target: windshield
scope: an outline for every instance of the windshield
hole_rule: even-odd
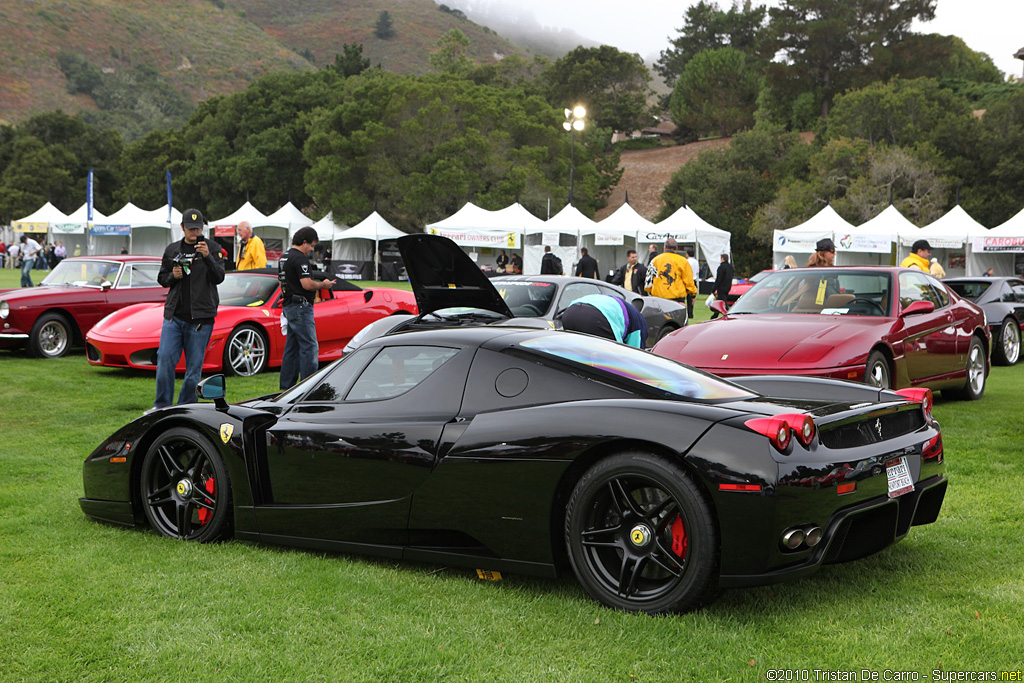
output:
[[[521,342],[520,347],[585,365],[600,371],[610,373],[680,397],[703,400],[746,399],[756,396],[745,389],[716,377],[660,356],[604,339],[573,333],[558,333],[545,335]]]
[[[546,282],[518,281],[503,280],[495,284],[500,295],[504,300],[513,314],[517,317],[541,317],[549,310],[558,288],[554,283]]]
[[[791,269],[770,274],[751,288],[729,311],[730,315],[765,313],[776,314],[783,313],[806,314],[876,316],[890,316],[892,276],[887,272],[875,272],[860,270],[832,269]]]
[[[961,297],[973,301],[977,301],[991,285],[991,282],[985,281],[959,281],[957,282],[946,282],[948,287]]]
[[[121,264],[113,261],[87,260],[63,260],[42,280],[41,285],[72,286],[101,286],[105,284],[113,284],[117,277]]]
[[[276,277],[243,272],[227,273],[224,280],[218,287],[218,293],[221,305],[226,306],[253,307],[260,306],[270,300],[279,285]]]

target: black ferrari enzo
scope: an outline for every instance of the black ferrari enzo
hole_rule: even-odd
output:
[[[903,538],[911,527],[936,520],[946,489],[941,435],[925,388],[892,392],[840,381],[764,376],[733,383],[640,350],[585,335],[537,329],[485,326],[400,333],[379,337],[284,393],[230,405],[225,401],[223,376],[207,378],[197,393],[216,402],[170,407],[138,418],[104,441],[85,461],[82,509],[91,518],[129,526],[149,525],[164,536],[203,542],[231,537],[268,543],[549,576],[569,566],[589,594],[609,607],[654,613],[691,609],[712,599],[720,588],[765,584],[807,575],[823,566],[868,556]]]

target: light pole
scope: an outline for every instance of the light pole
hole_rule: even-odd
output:
[[[577,130],[582,131],[584,128],[584,120],[587,112],[583,106],[578,105],[571,109],[566,108],[564,111],[566,121],[562,123],[564,129],[570,132],[571,140],[570,183],[569,205],[573,205],[574,185],[574,134]]]

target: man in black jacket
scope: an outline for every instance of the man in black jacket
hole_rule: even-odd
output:
[[[598,278],[598,262],[592,257],[590,257],[586,248],[581,248],[581,257],[577,263],[575,274],[577,277],[594,278]]]
[[[636,250],[631,249],[627,251],[627,262],[616,271],[611,280],[611,283],[623,287],[628,290],[639,294],[643,294],[646,277],[646,267],[642,264],[638,262],[638,256]]]
[[[198,209],[188,209],[182,215],[183,239],[168,246],[165,250],[157,279],[160,285],[169,289],[165,304],[157,362],[156,393],[154,409],[170,406],[173,398],[176,366],[184,350],[186,371],[177,404],[196,402],[195,390],[201,376],[203,361],[212,331],[219,304],[217,285],[224,280],[225,272],[221,250],[217,248],[211,250],[202,233],[205,221]]]
[[[544,245],[544,253],[541,261],[540,274],[563,275],[563,267],[560,259],[552,253],[550,245]]]
[[[724,252],[721,256],[721,262],[717,270],[714,288],[715,298],[727,304],[728,302],[728,294],[731,288],[734,272],[733,268],[729,261],[729,255]],[[718,317],[719,313],[716,311],[712,311],[711,319]]]

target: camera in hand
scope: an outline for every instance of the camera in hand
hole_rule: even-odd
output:
[[[188,275],[192,264],[197,257],[197,253],[191,253],[187,254],[178,252],[172,259],[173,264],[181,267],[185,275]]]

